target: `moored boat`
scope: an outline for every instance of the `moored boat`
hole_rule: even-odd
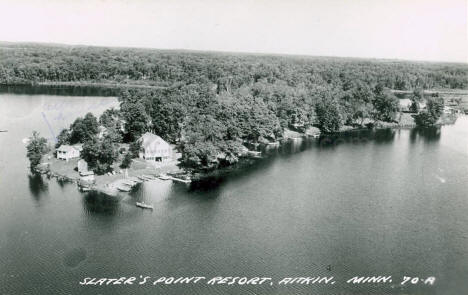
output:
[[[144,203],[145,202],[136,202],[136,206],[142,208],[146,209],[150,209],[152,210],[154,209],[153,205]]]

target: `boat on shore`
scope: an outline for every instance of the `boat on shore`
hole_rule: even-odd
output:
[[[118,190],[122,192],[127,192],[131,191],[131,187],[120,186],[116,188],[118,189]]]
[[[153,210],[154,209],[153,205],[144,203],[145,202],[136,202],[136,206],[144,209],[149,209]]]
[[[88,192],[94,190],[92,188],[84,186],[81,186],[80,189],[82,192]]]

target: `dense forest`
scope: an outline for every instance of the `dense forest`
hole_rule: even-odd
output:
[[[446,88],[453,89],[468,88],[468,66],[464,64],[453,64],[341,58],[268,55],[257,55],[140,49],[58,46],[49,46],[33,44],[0,44],[0,84],[10,85],[61,82],[91,83],[129,85],[120,93],[121,109],[112,111],[113,117],[124,127],[117,139],[105,139],[111,141],[134,142],[144,131],[152,131],[177,146],[182,153],[182,165],[189,167],[215,167],[236,162],[247,144],[276,141],[281,138],[286,128],[303,131],[315,125],[323,133],[337,132],[343,125],[358,126],[394,121],[399,109],[398,100],[390,90],[409,90],[419,94],[422,89]],[[426,117],[441,113],[437,112],[427,113],[421,122],[434,122]],[[99,142],[92,138],[92,146],[100,146]]]
[[[304,85],[306,87],[319,84],[347,85],[352,81],[359,80],[369,85],[380,83],[385,87],[393,89],[406,90],[417,88],[468,88],[468,69],[467,64],[433,63],[322,57],[239,54],[208,52],[157,50],[55,45],[46,45],[0,42],[0,84],[22,84],[59,81],[75,81],[112,82],[159,86],[171,86],[175,83],[190,84],[211,82],[227,90],[234,89],[266,79],[271,83],[282,81],[290,86]]]

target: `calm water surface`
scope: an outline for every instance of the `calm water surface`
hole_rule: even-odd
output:
[[[55,180],[29,174],[23,139],[36,129],[50,139],[77,117],[91,110],[97,115],[118,102],[112,97],[0,94],[0,128],[9,130],[0,134],[0,294],[370,294],[465,294],[468,286],[468,116],[460,117],[455,125],[424,132],[407,130],[368,132],[356,132],[320,143],[313,141],[290,144],[268,152],[271,156],[245,168],[214,176],[191,186],[158,180],[145,183],[129,195],[122,194],[118,199],[90,193],[80,193],[73,184],[59,183]],[[284,277],[307,276],[335,276],[337,283],[332,286],[224,286],[190,285],[190,289],[183,286],[80,286],[79,282],[85,277],[141,276],[266,276],[278,280]],[[344,282],[352,276],[393,275],[393,283],[382,286],[373,285],[351,286]],[[438,279],[435,286],[398,286],[402,275],[423,277],[434,276]],[[154,212],[137,209],[134,204],[139,199],[155,204]]]

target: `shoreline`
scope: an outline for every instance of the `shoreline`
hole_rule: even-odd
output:
[[[102,82],[80,81],[50,81],[36,82],[30,81],[32,82],[16,83],[0,83],[0,86],[8,87],[12,87],[31,86],[31,87],[38,86],[51,86],[51,87],[55,86],[78,87],[93,87],[98,88],[100,87],[109,89],[130,88],[155,89],[164,89],[170,86],[161,86],[142,84],[128,84],[124,83]]]
[[[90,191],[98,192],[112,197],[116,197],[120,194],[119,187],[129,186],[127,183],[133,183],[130,187],[131,190],[138,183],[158,178],[159,175],[164,174],[180,173],[184,171],[177,166],[178,161],[172,161],[165,163],[159,167],[150,163],[143,163],[144,160],[139,159],[135,159],[131,162],[137,167],[128,168],[126,174],[123,169],[115,169],[113,174],[94,175],[93,182],[82,180],[80,174],[75,169],[79,159],[74,159],[67,161],[55,159],[50,152],[43,161],[34,170],[38,173],[47,175],[48,178],[56,178],[57,181],[63,181],[76,184],[78,190],[83,192]],[[140,178],[148,178],[145,180]]]
[[[197,176],[195,180],[211,175],[218,170],[223,170],[223,167],[208,170],[200,169],[195,169],[190,172],[182,168],[178,167],[179,162],[178,158],[169,162],[163,163],[159,166],[141,159],[133,159],[131,168],[128,168],[128,172],[125,176],[123,169],[114,169],[114,171],[119,171],[114,174],[95,175],[93,183],[87,183],[81,180],[79,173],[75,169],[76,165],[79,159],[74,159],[67,161],[59,160],[54,157],[51,151],[35,169],[36,173],[45,174],[50,178],[52,177],[60,181],[65,181],[77,184],[77,189],[83,192],[90,191],[99,192],[111,197],[117,197],[121,193],[118,188],[124,186],[129,186],[128,182],[134,182],[130,187],[131,190],[137,184],[151,179],[142,180],[147,176],[156,179],[161,175],[172,174],[187,174],[192,173]],[[410,129],[417,128],[416,123],[408,124],[393,123],[379,124],[378,121],[376,125],[370,128],[364,126],[358,127],[345,126],[339,131],[334,133],[324,134],[314,132],[308,133],[285,129],[283,137],[275,141],[270,141],[257,144],[255,150],[247,150],[242,156],[243,159],[259,159],[263,158],[263,152],[257,150],[258,147],[279,147],[283,145],[287,142],[301,140],[307,138],[311,138],[319,140],[327,136],[335,136],[349,132],[355,132],[369,130],[398,129]],[[453,115],[447,116],[435,125],[437,127],[454,124],[459,115]],[[164,181],[180,181],[190,183],[187,181],[169,176],[169,178],[164,178]],[[237,166],[239,162],[231,166]]]

